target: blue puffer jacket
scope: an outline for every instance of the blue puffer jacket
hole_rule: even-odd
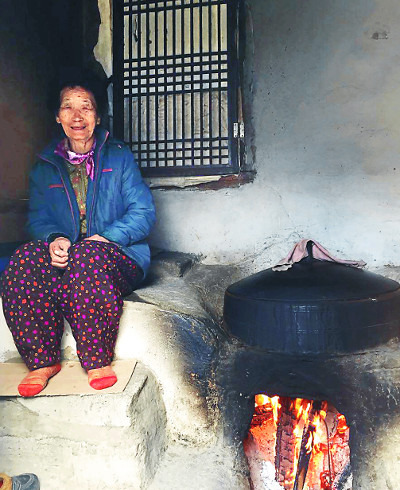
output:
[[[150,250],[145,240],[155,221],[155,212],[153,199],[149,189],[142,179],[139,169],[129,148],[123,144],[108,137],[108,132],[98,127],[95,133],[96,137],[95,160],[95,174],[93,182],[89,178],[86,204],[87,236],[98,234],[120,245],[124,253],[135,260],[145,273],[150,265]],[[78,240],[80,223],[78,206],[65,164],[60,156],[53,154],[58,141],[52,142],[39,156],[39,160],[32,169],[30,177],[30,197],[27,229],[34,239],[48,240],[51,234],[62,234],[68,236],[73,244]]]

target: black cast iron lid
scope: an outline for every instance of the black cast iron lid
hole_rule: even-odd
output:
[[[376,274],[340,264],[312,259],[305,259],[285,271],[275,271],[268,269],[246,278],[228,287],[225,294],[224,313],[225,324],[229,332],[249,345],[261,347],[270,351],[298,354],[312,353],[314,354],[355,352],[369,349],[400,336],[400,285],[396,282]]]

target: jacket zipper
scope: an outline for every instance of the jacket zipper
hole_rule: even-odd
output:
[[[93,211],[94,207],[95,197],[95,193],[97,184],[100,177],[99,166],[100,154],[103,147],[108,137],[109,133],[107,132],[106,136],[103,142],[99,148],[98,153],[95,169],[96,169],[96,173],[95,180],[93,187],[93,195],[90,212],[88,218],[87,227],[87,231],[88,237],[92,235],[88,233],[91,231],[91,224]]]
[[[75,236],[79,236],[79,233],[77,233],[77,228],[71,200],[63,177],[61,171],[56,164],[47,159],[42,156],[40,156],[41,159],[49,163],[57,169],[60,175],[61,180],[64,188],[67,195],[68,200],[72,217],[74,226],[75,234]]]

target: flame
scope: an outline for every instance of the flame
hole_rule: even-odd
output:
[[[324,421],[326,417],[326,410],[321,409],[315,416],[311,424],[315,428],[313,440],[313,452],[316,453],[322,451],[322,445],[327,439],[326,429]]]
[[[255,407],[263,407],[265,410],[272,411],[275,424],[277,423],[279,412],[281,405],[279,401],[280,397],[278,396],[270,397],[264,394],[259,394],[255,396]]]
[[[311,401],[300,398],[295,398],[291,405],[291,406],[298,420],[306,420],[308,416],[311,406]]]
[[[337,431],[340,435],[344,435],[349,428],[347,425],[346,420],[344,415],[340,414],[338,414],[337,419],[338,417],[338,422]]]
[[[255,397],[255,407],[261,406],[269,404],[269,398],[267,395],[261,394],[257,394]]]

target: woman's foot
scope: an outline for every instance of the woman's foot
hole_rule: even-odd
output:
[[[88,370],[88,379],[89,385],[93,388],[97,390],[101,390],[113,386],[117,381],[117,377],[111,366],[107,366],[101,368]]]
[[[32,397],[36,395],[42,391],[47,385],[49,379],[58,373],[61,369],[61,364],[56,364],[56,365],[40,368],[32,371],[28,373],[18,386],[18,391],[22,397]]]

